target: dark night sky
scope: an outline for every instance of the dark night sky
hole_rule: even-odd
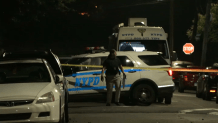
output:
[[[48,47],[52,49],[57,55],[72,55],[79,54],[84,52],[85,47],[90,46],[107,46],[108,42],[108,36],[112,34],[112,29],[116,24],[124,22],[126,26],[129,17],[140,17],[148,19],[148,26],[158,26],[163,27],[165,31],[169,34],[170,20],[170,3],[166,2],[157,4],[139,5],[135,6],[119,7],[124,4],[114,2],[117,4],[108,4],[104,3],[103,8],[103,13],[98,14],[94,16],[90,16],[89,18],[81,20],[81,16],[79,20],[77,16],[71,16],[68,18],[62,19],[61,17],[57,18],[60,20],[46,20],[45,22],[47,27],[45,29],[32,33],[41,33],[41,35],[45,37],[36,37],[37,39],[35,42],[31,40],[21,43],[17,41],[10,41],[4,42],[6,46],[10,46],[10,48],[17,47],[29,49],[32,49],[32,47]],[[186,32],[190,27],[194,18],[194,0],[175,0],[175,6],[174,19],[175,23],[174,28],[174,50],[176,50],[181,60],[188,60],[192,61],[193,57],[196,61],[193,62],[200,61],[200,53],[196,50],[201,50],[201,46],[195,42],[192,43],[197,46],[195,51],[192,56],[187,56],[182,52],[182,47],[185,43],[190,42],[186,36]],[[50,28],[60,29],[60,31],[67,32],[61,35],[56,32],[50,32],[53,30]],[[132,2],[128,3],[129,0],[124,5],[133,5],[130,3]],[[53,23],[53,26],[49,21],[57,22],[58,24]],[[51,36],[56,35],[56,40]],[[73,21],[68,25],[65,24],[70,22],[68,21]],[[46,40],[51,40],[49,44]],[[45,33],[49,32],[49,36]],[[46,41],[41,41],[42,38]],[[33,27],[36,28],[37,24]],[[140,2],[139,0],[134,2]]]

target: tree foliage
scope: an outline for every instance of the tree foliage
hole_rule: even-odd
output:
[[[46,30],[47,27],[48,29],[49,24],[53,25],[55,23],[59,25],[61,21],[57,22],[57,20],[73,11],[73,9],[69,7],[70,4],[76,0],[4,0],[6,1],[2,0],[0,2],[0,17],[1,15],[0,26],[1,30],[0,31],[0,42],[3,40],[15,40],[19,41],[28,40],[33,40],[33,38],[37,38],[39,35],[37,34],[38,30]]]
[[[211,23],[209,37],[209,41],[212,42],[218,42],[218,32],[217,34],[218,30],[218,3],[216,4],[212,4],[211,9],[211,14],[212,18]],[[206,16],[201,14],[198,14],[199,19],[198,22],[197,30],[197,34],[202,34],[203,36],[205,21]],[[193,27],[194,29],[193,24],[190,29],[187,30],[187,36],[191,39],[193,32]]]

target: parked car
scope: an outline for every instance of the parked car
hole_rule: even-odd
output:
[[[218,72],[216,73],[202,73],[199,78],[197,82],[197,84],[196,97],[201,98],[205,100],[210,100],[215,97],[216,97],[216,102],[218,105],[218,93],[217,95],[218,91]],[[218,69],[218,63],[213,63],[215,64],[211,67],[208,67],[208,69]]]
[[[194,64],[192,62],[184,61],[173,61],[172,64],[172,68],[188,68],[186,67]],[[181,73],[182,72],[177,71],[173,71],[173,80],[175,84],[175,85],[179,85],[179,77]]]
[[[57,56],[50,51],[11,51],[9,52],[4,52],[2,56],[0,56],[1,61],[0,66],[0,89],[5,94],[1,94],[0,99],[0,106],[5,107],[0,109],[0,121],[15,122],[58,122],[63,123],[68,122],[68,86],[68,82],[63,75],[63,74],[60,62]],[[20,112],[15,112],[15,109],[19,109]],[[12,71],[8,68],[13,68],[14,70]],[[43,78],[38,80],[37,78]]]

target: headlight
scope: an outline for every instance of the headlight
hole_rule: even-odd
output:
[[[47,93],[38,98],[36,103],[41,103],[54,102],[55,100],[53,92],[48,92],[50,93]]]

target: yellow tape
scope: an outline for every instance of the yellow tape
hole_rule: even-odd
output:
[[[125,69],[138,69],[151,70],[157,70],[166,71],[170,69],[168,68],[155,68],[147,67],[149,68],[143,67],[122,67]],[[62,64],[62,66],[72,66],[85,67],[90,67],[101,68],[104,66],[98,65],[85,65],[71,64]]]
[[[158,68],[146,67],[148,68],[144,67],[122,67],[125,69],[137,69],[152,70],[167,71],[172,70],[172,71],[187,72],[213,72],[218,73],[218,70],[216,69],[193,69],[181,68],[177,69],[179,68]],[[92,67],[97,68],[101,68],[104,66],[98,65],[86,65],[70,64],[62,64],[62,66],[70,66],[85,67]]]

